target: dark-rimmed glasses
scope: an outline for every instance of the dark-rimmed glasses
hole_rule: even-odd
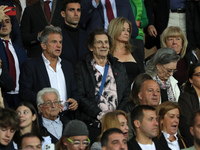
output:
[[[177,72],[177,69],[168,69],[162,65],[163,68],[169,73],[173,73]]]

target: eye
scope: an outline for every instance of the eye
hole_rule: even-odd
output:
[[[18,113],[16,114],[20,116],[22,114],[20,112],[16,112]]]
[[[1,128],[2,131],[6,131],[6,128]]]
[[[24,111],[24,114],[28,114],[28,111]]]
[[[13,133],[16,131],[13,129],[11,129],[10,132]]]

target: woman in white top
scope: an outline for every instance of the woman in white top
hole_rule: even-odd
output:
[[[174,102],[166,101],[158,106],[156,110],[156,113],[158,117],[159,129],[157,139],[158,137],[159,142],[162,146],[163,147],[167,147],[172,150],[179,150],[187,147],[186,146],[186,145],[182,138],[177,132],[179,123],[180,109],[178,103]]]

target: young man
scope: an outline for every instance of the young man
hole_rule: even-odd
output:
[[[13,143],[12,144],[12,139],[15,133],[15,131],[19,129],[19,126],[20,122],[19,117],[16,113],[16,112],[10,109],[6,108],[7,109],[3,108],[0,108],[0,149],[3,150],[14,150]]]
[[[41,145],[42,141],[42,138],[37,135],[33,133],[27,133],[22,136],[21,137],[19,144],[19,149],[24,149],[22,150],[26,149],[25,150],[27,149],[28,150],[28,149],[35,150],[42,150],[42,143]]]
[[[114,128],[113,128],[106,130],[103,134],[101,140],[102,150],[114,150],[118,149],[121,150],[125,150],[129,149],[127,147],[127,140],[124,135],[122,131],[120,129]]]
[[[152,107],[148,105],[139,105],[133,109],[131,113],[131,121],[136,133],[136,137],[133,137],[128,143],[128,149],[131,150],[142,150],[151,149],[156,150],[160,149],[160,145],[157,142],[152,139],[157,136],[157,132],[158,126],[157,117],[155,112],[155,108]]]

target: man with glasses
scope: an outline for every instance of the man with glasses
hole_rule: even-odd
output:
[[[66,124],[68,123],[69,119],[64,115],[59,115],[59,113],[61,109],[63,106],[61,105],[60,96],[57,90],[53,88],[45,88],[38,92],[37,97],[37,104],[39,112],[41,115],[39,123],[40,125],[39,129],[42,136],[46,137],[50,136],[52,144],[53,143],[55,143],[61,138],[63,130]]]
[[[66,126],[64,130],[63,135],[59,143],[59,144],[56,145],[56,149],[60,149],[64,147],[66,147],[67,150],[85,150],[90,143],[90,139],[88,138],[89,132],[85,123],[79,120],[71,120]]]

